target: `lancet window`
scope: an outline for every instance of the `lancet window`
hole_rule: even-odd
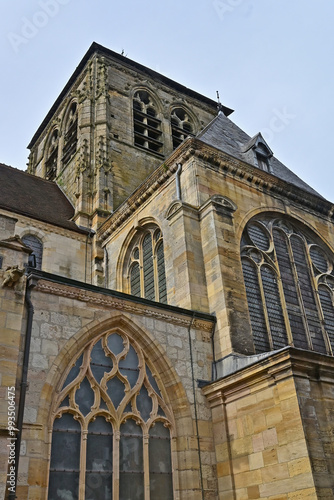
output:
[[[135,145],[152,151],[158,153],[162,153],[162,147],[163,145],[162,140],[161,121],[158,117],[158,112],[156,104],[150,94],[147,91],[141,90],[134,93],[133,104],[134,134],[134,141]]]
[[[164,251],[162,234],[159,228],[154,226],[141,232],[133,242],[128,267],[128,281],[130,293],[133,295],[164,303],[167,303],[167,295],[164,256]]]
[[[194,129],[193,124],[190,118],[188,113],[182,108],[174,108],[171,114],[172,140],[173,142],[173,149],[180,145],[186,137],[193,135],[193,131]]]
[[[255,351],[259,353],[278,349],[289,345],[326,354],[333,355],[334,347],[334,258],[329,249],[308,232],[286,219],[262,218],[249,221],[242,236],[241,250],[243,271],[254,343]]]
[[[163,393],[163,389],[158,382],[142,350],[137,343],[122,331],[111,331],[92,341],[74,361],[70,369],[58,395],[53,420],[53,425],[48,493],[48,500],[58,500],[66,498],[85,500],[106,499],[173,500],[173,490],[171,447],[172,415]]]

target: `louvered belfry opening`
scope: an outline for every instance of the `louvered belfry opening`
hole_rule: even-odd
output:
[[[172,416],[170,408],[141,348],[136,341],[123,332],[115,330],[91,341],[73,363],[58,393],[53,414],[53,425],[48,493],[48,500],[71,498],[81,500],[110,499],[116,497],[121,499],[134,498],[141,500],[148,498],[147,491],[151,500],[173,500],[171,444]]]
[[[163,145],[162,140],[161,121],[158,117],[157,108],[153,99],[147,91],[141,90],[135,93],[133,100],[134,139],[135,145],[145,149],[147,149],[156,153],[162,153],[162,147]]]
[[[167,303],[167,294],[164,255],[163,240],[161,231],[155,225],[145,230],[140,234],[139,238],[135,238],[130,254],[130,258],[128,275],[130,294],[159,302]]]
[[[174,108],[171,114],[171,122],[172,134],[173,150],[180,145],[186,137],[193,135],[193,125],[188,113],[182,108]]]
[[[242,264],[255,352],[260,353],[279,349],[288,345],[325,354],[333,355],[334,347],[334,256],[323,243],[319,243],[318,238],[309,231],[289,219],[263,217],[250,220],[243,233],[241,245]]]

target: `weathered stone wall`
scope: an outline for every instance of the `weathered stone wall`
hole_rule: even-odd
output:
[[[170,161],[166,168],[175,170],[161,186],[155,188],[156,177],[152,178],[152,188],[149,181],[145,182],[147,192],[152,192],[151,196],[142,200],[142,190],[138,188],[138,199],[134,193],[129,202],[135,209],[119,222],[117,210],[110,220],[110,225],[115,221],[116,227],[102,244],[107,248],[109,257],[108,272],[108,287],[128,292],[125,259],[126,248],[130,241],[129,234],[134,234],[137,227],[150,220],[158,224],[163,232],[168,304],[217,314],[217,327],[215,335],[215,346],[216,360],[235,351],[248,355],[254,353],[246,294],[243,279],[240,252],[241,235],[247,222],[258,213],[269,213],[287,216],[302,223],[316,234],[334,252],[334,229],[330,218],[303,204],[283,196],[273,196],[269,184],[256,179],[255,175],[238,175],[234,172],[226,172],[223,166],[198,156],[189,160],[185,153],[180,157]],[[175,165],[180,160],[182,164],[181,185],[182,200],[176,200],[176,182]],[[103,226],[99,232],[103,238]],[[160,167],[162,178],[165,171]],[[207,156],[211,150],[204,149]]]
[[[57,180],[75,206],[79,223],[88,226],[87,215],[91,216],[96,210],[109,212],[116,209],[173,150],[170,119],[172,107],[181,106],[187,110],[192,119],[195,134],[211,121],[216,113],[215,108],[196,98],[177,91],[165,84],[146,74],[139,78],[140,73],[115,60],[94,55],[81,73],[32,148],[29,172],[45,177],[45,156],[47,151],[49,136],[55,126],[59,129],[59,150],[57,170]],[[134,145],[134,129],[132,103],[135,90],[147,90],[155,101],[161,126],[163,147],[160,154]],[[74,98],[78,105],[78,135],[77,152],[67,164],[62,164],[61,153],[64,138],[64,128],[69,105]]]
[[[51,273],[68,278],[84,282],[90,282],[91,278],[91,239],[84,234],[68,230],[22,216],[18,215],[15,220],[15,231],[12,233],[22,238],[22,237],[28,234],[34,235],[42,241],[43,245],[42,270]],[[0,240],[5,238],[9,233],[0,228]],[[8,219],[6,216],[4,220]]]
[[[128,299],[119,299],[109,295],[54,283],[41,279],[32,291],[32,301],[35,309],[32,333],[28,378],[29,387],[27,393],[24,421],[23,442],[24,456],[20,457],[20,468],[18,498],[22,500],[27,498],[44,499],[48,476],[48,460],[52,404],[61,378],[79,352],[91,339],[120,326],[140,344],[155,370],[154,374],[166,391],[175,420],[172,443],[175,486],[175,499],[201,499],[200,461],[205,499],[216,498],[215,461],[210,410],[203,395],[197,387],[197,379],[210,380],[212,362],[210,335],[213,326],[211,321],[196,319],[194,323],[191,314],[179,314],[175,311],[168,311],[145,304],[136,303]],[[197,412],[200,447],[200,460],[199,455],[195,414],[195,404]],[[195,403],[194,399],[192,372],[195,380]],[[190,326],[191,345],[188,330]],[[191,353],[194,362],[191,366]]]
[[[332,411],[333,391],[333,360],[328,357],[326,362],[319,356],[287,348],[279,354],[269,355],[266,359],[210,385],[203,389],[211,405],[214,431],[219,491],[219,499],[260,499],[273,500],[333,498],[333,449],[334,441],[331,426],[326,417]],[[312,380],[316,369],[321,375],[323,364],[327,375],[320,376],[321,383]]]
[[[23,347],[23,333],[25,326],[25,309],[24,305],[25,291],[25,277],[21,277],[17,282],[3,285],[6,275],[6,269],[15,266],[23,270],[28,260],[28,253],[22,249],[18,243],[14,242],[0,242],[0,255],[2,259],[2,268],[0,268],[0,364],[1,368],[0,375],[0,498],[4,499],[9,466],[14,467],[13,460],[14,445],[16,436],[15,431],[10,433],[9,424],[15,429],[16,419],[12,420],[13,412],[17,416],[19,394],[17,381],[20,377],[21,369],[21,351]],[[10,224],[10,232],[4,235],[11,236],[14,229],[14,224]],[[9,458],[9,445],[12,445],[11,454]]]

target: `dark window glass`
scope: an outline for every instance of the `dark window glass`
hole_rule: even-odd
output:
[[[36,269],[40,269],[41,271],[42,265],[43,245],[42,241],[38,238],[32,235],[26,235],[22,237],[22,239],[23,243],[33,251],[29,258],[29,264],[32,265],[36,264]]]
[[[261,221],[257,220],[249,222],[244,232],[241,245],[244,277],[254,343],[256,352],[266,352],[269,348],[278,349],[290,343],[299,348],[312,349],[318,352],[332,354],[329,345],[333,345],[334,325],[333,318],[333,290],[325,285],[333,279],[332,271],[333,264],[324,250],[301,231],[285,220],[270,220],[265,218]]]
[[[173,495],[171,459],[170,434],[168,428],[165,427],[162,422],[156,422],[154,426],[150,429],[149,438],[149,456],[150,478],[150,500],[158,500],[162,499],[171,500],[173,499]]]

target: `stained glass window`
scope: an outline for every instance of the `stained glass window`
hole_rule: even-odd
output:
[[[163,238],[160,230],[153,226],[145,230],[135,237],[131,246],[132,248],[130,258],[130,262],[127,264],[129,269],[128,274],[128,278],[129,290],[132,295],[139,296],[164,303],[167,303],[167,294],[164,255]]]
[[[130,339],[124,332],[112,331],[92,341],[73,361],[64,377],[55,405],[54,420],[52,436],[48,500],[57,500],[67,498],[73,500],[111,500],[115,491],[120,500],[134,499],[144,500],[144,492],[150,491],[150,499],[173,500],[171,448],[171,431],[173,419],[170,408],[163,396],[164,391],[142,350],[134,339]]]
[[[263,217],[250,221],[244,230],[241,246],[242,264],[255,350],[257,353],[275,350],[290,344],[296,347],[333,355],[334,347],[334,259],[330,251],[312,235],[310,231],[304,230],[287,219],[273,219]]]

